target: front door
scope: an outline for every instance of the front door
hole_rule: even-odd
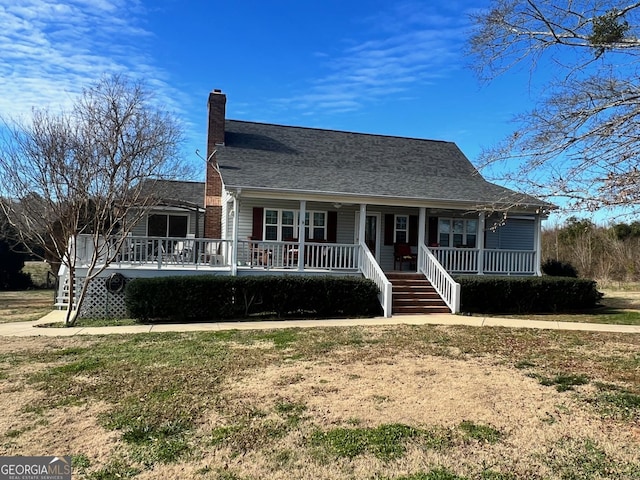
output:
[[[365,243],[376,259],[376,261],[380,262],[380,245],[381,217],[381,213],[367,213],[365,220]],[[356,211],[355,242],[359,243],[359,217],[360,213]]]

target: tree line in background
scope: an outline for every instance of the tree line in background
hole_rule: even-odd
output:
[[[581,219],[571,216],[564,224],[544,229],[542,235],[543,271],[550,274],[552,270],[566,274],[573,268],[580,277],[591,278],[601,281],[633,282],[640,281],[640,221],[613,224],[608,226],[597,225],[589,219]]]

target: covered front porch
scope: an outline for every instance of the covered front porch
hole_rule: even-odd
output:
[[[298,271],[350,272],[359,271],[361,252],[359,243],[344,244],[308,241],[304,242],[252,240],[237,240],[235,251],[233,240],[132,236],[127,238],[111,267],[119,268],[173,269],[182,268],[201,270],[221,269],[238,271],[257,269],[287,272]],[[394,261],[394,268],[381,269],[385,272],[394,271],[417,272],[422,261],[421,257],[430,253],[447,272],[453,274],[522,275],[538,275],[537,252],[533,250],[513,250],[447,247],[427,247],[417,248],[414,258]],[[78,265],[86,264],[90,256],[87,246],[79,250]]]
[[[450,274],[525,275],[540,275],[540,242],[541,214],[501,216],[452,208],[433,208],[396,205],[353,204],[337,202],[229,197],[223,208],[222,238],[199,238],[199,234],[189,233],[183,236],[156,236],[135,234],[128,236],[116,256],[114,263],[121,267],[128,265],[145,266],[159,269],[180,267],[198,269],[213,268],[229,270],[233,275],[246,269],[281,270],[285,272],[300,271],[359,272],[366,252],[371,254],[373,262],[384,272],[401,271],[418,272],[428,253]],[[90,252],[79,245],[78,254],[90,259]]]
[[[127,277],[207,273],[226,275],[273,274],[312,274],[361,275],[374,281],[380,289],[380,301],[387,317],[392,313],[392,284],[386,275],[392,272],[417,273],[430,282],[452,312],[459,311],[459,286],[451,276],[457,274],[540,275],[540,215],[516,216],[499,225],[493,217],[482,212],[473,213],[447,208],[408,207],[400,205],[358,205],[334,202],[248,199],[229,198],[227,205],[222,239],[198,238],[193,234],[180,237],[128,236],[115,255],[106,272],[120,271]],[[77,266],[87,264],[93,253],[91,239],[79,237],[76,250]],[[405,248],[400,255],[399,245]]]

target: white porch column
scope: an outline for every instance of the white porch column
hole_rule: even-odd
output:
[[[303,272],[304,268],[304,259],[305,237],[305,227],[306,205],[306,200],[300,200],[299,214],[298,237],[298,270]],[[310,219],[310,223],[311,224],[312,219]],[[312,231],[310,224],[310,231]]]
[[[236,195],[233,198],[233,216],[232,239],[231,262],[231,273],[233,276],[237,276],[238,254],[238,242],[239,220],[239,216],[240,202]]]
[[[540,214],[535,215],[534,230],[534,237],[535,259],[535,274],[538,276],[542,276],[541,267],[542,241],[541,240],[541,223],[542,219]]]
[[[480,212],[479,217],[477,237],[478,259],[478,263],[477,267],[479,276],[484,274],[484,261],[485,239],[485,231],[486,219],[485,212]]]
[[[418,240],[417,263],[418,272],[420,267],[423,263],[423,258],[422,260],[423,252],[423,246],[425,246],[425,238],[426,216],[426,207],[420,207],[419,211]]]
[[[358,237],[360,245],[365,244],[365,234],[366,220],[367,204],[360,204],[359,222],[358,229]],[[361,252],[359,259],[359,268],[362,269],[362,256],[366,252]]]

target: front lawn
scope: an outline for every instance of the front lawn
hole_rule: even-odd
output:
[[[0,323],[28,321],[37,320],[53,310],[54,306],[54,290],[28,290],[26,291],[0,291]]]
[[[630,325],[640,325],[640,288],[637,284],[616,287],[612,286],[598,289],[605,294],[601,302],[601,306],[592,310],[571,313],[549,314],[513,314],[503,315],[512,318],[550,321]]]
[[[438,326],[387,326],[95,336],[11,338],[0,342],[0,409],[0,455],[72,455],[76,479],[175,478],[234,480],[265,479],[449,479],[562,480],[572,478],[640,478],[640,335]]]

